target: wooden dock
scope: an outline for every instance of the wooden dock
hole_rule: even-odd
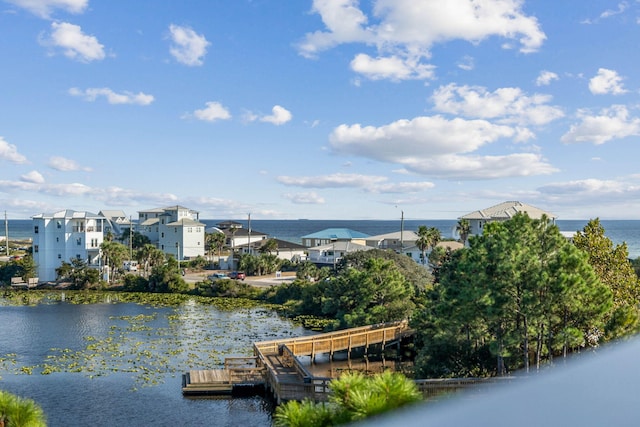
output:
[[[262,386],[272,395],[278,404],[284,401],[308,398],[317,401],[324,401],[328,396],[328,384],[334,378],[313,376],[299,361],[297,356],[310,356],[313,360],[317,354],[327,354],[331,356],[340,351],[347,351],[349,356],[354,349],[362,348],[366,350],[373,345],[379,345],[383,348],[388,345],[398,343],[401,339],[413,334],[406,321],[402,321],[349,329],[310,336],[258,342],[253,343],[255,357],[249,358],[226,358],[224,369],[210,370],[193,370],[183,375],[183,395],[204,394],[231,394],[241,388]]]

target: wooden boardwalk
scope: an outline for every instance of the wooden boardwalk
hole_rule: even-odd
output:
[[[254,358],[226,358],[224,369],[200,371],[191,371],[183,375],[183,394],[231,394],[239,387],[263,385],[273,396],[277,403],[290,400],[300,400],[307,398],[317,401],[326,400],[328,393],[328,384],[333,378],[313,376],[299,361],[297,356],[309,356],[313,359],[317,354],[328,354],[332,356],[337,351],[347,351],[349,355],[353,349],[366,348],[372,345],[379,345],[383,348],[387,345],[396,343],[413,333],[405,321],[349,329],[310,336],[258,342],[253,343]]]

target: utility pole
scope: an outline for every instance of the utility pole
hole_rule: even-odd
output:
[[[8,226],[7,213],[5,209],[5,242],[6,254],[8,257],[10,253],[9,250],[9,241]]]
[[[132,228],[133,226],[132,221],[132,217],[130,216],[130,224],[129,231],[130,229],[129,238],[129,243],[130,255],[129,259],[130,263],[133,259],[132,250],[132,242],[133,232]]]
[[[400,240],[401,244],[400,253],[403,254],[404,254],[404,243],[403,239],[404,225],[404,213],[402,209],[401,211],[401,221]]]
[[[251,213],[248,213],[248,244],[247,253],[250,254],[251,252]]]

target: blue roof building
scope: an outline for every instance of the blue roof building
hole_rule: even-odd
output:
[[[312,247],[326,245],[339,241],[344,242],[350,242],[366,246],[366,238],[370,237],[367,234],[346,228],[329,228],[324,230],[303,236],[301,238],[303,246]]]

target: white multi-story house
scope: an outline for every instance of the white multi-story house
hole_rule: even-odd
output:
[[[551,223],[555,223],[557,216],[538,208],[518,201],[507,201],[485,209],[472,212],[459,218],[461,220],[468,220],[470,227],[470,235],[482,235],[484,226],[489,222],[502,221],[508,220],[518,213],[522,213],[526,214],[532,219],[541,219],[544,215]]]
[[[50,214],[40,214],[32,217],[33,227],[33,258],[37,268],[39,281],[56,281],[56,269],[61,266],[63,261],[68,263],[73,258],[83,260],[90,266],[98,268],[100,263],[100,246],[103,241],[103,232],[106,221],[104,216],[90,213],[71,210],[65,210]]]
[[[205,255],[205,224],[199,221],[199,212],[177,205],[168,207],[139,211],[137,231],[149,238],[152,244],[167,254],[171,254],[179,260],[189,259]]]

